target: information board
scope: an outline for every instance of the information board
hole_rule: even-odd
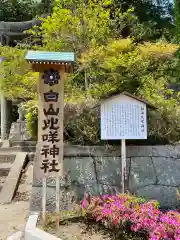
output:
[[[131,139],[147,139],[147,115],[146,104],[137,100],[122,94],[121,94],[113,98],[105,100],[101,105],[101,140],[110,140]]]

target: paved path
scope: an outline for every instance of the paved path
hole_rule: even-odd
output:
[[[29,212],[29,199],[31,192],[32,181],[33,171],[33,165],[29,163],[26,170],[21,179],[21,182],[13,202],[9,204],[0,205],[0,240],[6,240],[8,236],[18,231],[23,231],[25,226],[26,222]]]
[[[0,205],[0,240],[6,240],[8,236],[9,236],[13,233],[19,231],[23,231],[29,211],[29,202],[27,201],[22,201],[18,202],[14,202],[10,204]]]

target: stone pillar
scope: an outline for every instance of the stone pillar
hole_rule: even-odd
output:
[[[7,105],[7,100],[4,96],[3,92],[0,93],[1,95],[1,139],[2,141],[7,139],[8,138],[7,134],[8,130],[8,120]]]
[[[13,122],[11,126],[11,130],[9,135],[9,139],[11,142],[22,141],[30,140],[31,138],[27,132],[26,128],[25,113],[24,109],[22,108],[21,104],[18,104],[18,111],[19,117],[16,122]]]
[[[7,108],[7,138],[9,135],[12,123],[12,100],[7,100],[7,106],[6,104]]]
[[[25,125],[24,118],[24,111],[20,103],[18,106],[18,110],[19,118],[18,118],[16,126],[17,126],[17,132],[19,136],[19,140],[23,141],[24,139],[24,135],[26,131],[24,130],[26,129],[24,125]]]
[[[0,90],[0,94],[1,108],[1,140],[3,140],[7,139],[7,124],[8,126],[7,121],[7,100],[6,100],[2,90]],[[4,62],[2,61],[5,61],[5,57],[0,57],[0,64]],[[1,37],[2,39],[2,36]]]
[[[24,116],[25,114],[23,109],[20,103],[18,106],[18,111],[19,117],[17,121],[18,122],[24,121]]]

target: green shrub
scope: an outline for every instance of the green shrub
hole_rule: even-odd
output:
[[[180,108],[179,103],[180,99],[180,95],[168,89],[169,84],[176,82],[180,82],[179,75],[179,67],[178,46],[174,44],[169,44],[165,42],[137,44],[134,44],[133,40],[129,38],[110,41],[105,45],[91,47],[78,58],[77,65],[81,68],[86,70],[86,79],[89,87],[85,90],[83,77],[85,77],[81,70],[68,78],[65,84],[65,93],[64,124],[64,140],[76,144],[100,144],[100,116],[99,109],[91,109],[103,97],[114,91],[126,91],[148,100],[153,104],[159,108],[155,111],[148,111],[148,140],[155,140],[151,142],[161,144],[176,143],[180,141],[180,127],[179,123],[180,115]],[[37,99],[25,103],[27,125],[29,133],[33,136],[33,138],[37,137]],[[35,86],[35,77],[32,86]],[[10,85],[6,84],[7,91]],[[26,83],[26,77],[22,82]],[[32,95],[34,99],[37,94]],[[117,144],[114,140],[112,144]]]
[[[28,134],[33,138],[31,139],[37,139],[38,125],[38,113],[37,102],[36,100],[32,100],[30,101],[29,101],[24,104],[24,108],[26,112],[25,116],[26,120]]]

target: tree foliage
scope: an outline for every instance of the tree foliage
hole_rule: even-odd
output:
[[[117,36],[117,20],[121,23],[123,29],[127,24],[135,18],[132,15],[131,17],[132,9],[130,9],[126,12],[122,13],[117,9],[114,13],[115,19],[112,20],[110,14],[111,14],[110,9],[106,8],[107,5],[112,2],[111,0],[89,1],[88,5],[84,0],[75,1],[77,0],[65,0],[61,1],[57,1],[52,16],[44,20],[42,26],[40,34],[42,34],[44,46],[47,50],[64,50],[73,51],[78,54],[87,50],[91,45],[98,44],[105,44],[109,38],[114,38],[119,36],[119,32]]]
[[[5,57],[5,61],[1,64],[0,71],[1,87],[3,90],[6,97],[10,99],[16,99],[21,98],[25,100],[26,99],[33,99],[35,98],[37,93],[36,90],[36,85],[38,77],[38,73],[33,73],[30,66],[24,59],[26,51],[27,50],[21,50],[14,48],[2,46],[0,48],[0,56],[4,56]]]
[[[74,143],[89,144],[95,144],[100,142],[99,131],[99,109],[91,109],[102,97],[116,91],[120,92],[125,90],[131,93],[147,99],[153,104],[158,107],[157,111],[149,112],[149,137],[157,142],[162,143],[178,142],[180,139],[179,117],[180,119],[179,95],[169,89],[169,84],[180,82],[179,61],[178,45],[167,43],[166,41],[148,42],[141,42],[145,35],[152,36],[153,32],[147,19],[147,26],[134,15],[135,10],[131,9],[123,10],[115,9],[112,17],[112,6],[113,2],[110,0],[90,0],[86,3],[82,0],[64,0],[60,1],[56,1],[52,15],[43,20],[42,26],[33,30],[34,35],[41,35],[43,38],[43,47],[36,46],[36,49],[55,51],[74,51],[77,57],[74,74],[71,74],[65,83],[65,127],[64,131],[65,139]],[[6,94],[10,98],[30,98],[33,99],[24,105],[27,111],[26,115],[29,131],[33,134],[37,131],[33,126],[37,124],[37,91],[36,93],[37,74],[31,72],[30,66],[24,60],[25,50],[21,50],[4,47],[0,49],[0,55],[6,56],[7,60],[3,64],[0,73],[2,77],[2,87]],[[125,38],[123,34],[127,27],[131,30],[128,37]]]
[[[134,13],[138,20],[139,24],[138,28],[144,29],[145,31],[142,39],[144,40],[157,39],[163,36],[169,38],[172,33],[173,23],[172,24],[173,16],[173,5],[171,1],[167,0],[154,1],[150,0],[145,1],[143,0],[135,0],[137,1],[131,0],[126,1],[120,0],[114,0],[114,7],[116,7],[120,8],[122,12],[123,12],[127,11],[130,7],[134,9]],[[145,34],[147,32],[149,34]]]
[[[175,37],[178,42],[179,42],[180,38],[180,2],[179,0],[175,0],[174,3],[174,12],[175,26],[176,32],[175,30],[176,36],[177,37]]]
[[[0,0],[0,21],[11,22],[19,22],[24,21],[31,20],[38,15],[46,14],[50,14],[51,12],[52,7],[54,3],[54,0]]]
[[[88,69],[91,69],[91,83],[86,95],[93,99],[99,101],[100,98],[105,96],[112,92],[116,92],[127,91],[149,100],[153,104],[158,107],[157,111],[149,112],[149,136],[158,142],[159,141],[162,143],[175,142],[180,140],[180,129],[179,125],[180,109],[179,103],[180,97],[177,93],[176,97],[173,91],[169,89],[169,84],[176,79],[174,79],[172,68],[178,68],[179,63],[175,61],[178,45],[169,44],[165,42],[136,44],[130,39],[122,39],[118,40],[112,41],[105,46],[102,46],[90,49],[90,50],[81,56],[80,60],[81,64],[88,66]],[[93,117],[96,117],[96,121],[98,121],[96,112],[95,111]],[[94,122],[88,125],[94,126]],[[98,130],[99,125],[96,125]]]
[[[127,91],[146,98],[159,107],[156,112],[151,112],[149,116],[149,133],[151,137],[157,141],[164,142],[168,142],[179,141],[180,135],[180,131],[178,123],[179,113],[178,96],[174,97],[173,93],[168,87],[170,83],[179,81],[178,74],[174,73],[178,70],[179,61],[176,55],[179,46],[163,42],[138,44],[132,36],[125,39],[118,35],[117,20],[121,18],[121,23],[125,22],[124,26],[128,26],[137,19],[132,15],[132,10],[123,13],[118,11],[115,15],[119,17],[112,19],[110,9],[105,8],[104,1],[100,4],[93,1],[93,11],[91,5],[83,6],[79,3],[73,11],[66,4],[62,5],[58,3],[52,16],[45,20],[42,26],[42,30],[44,38],[44,49],[60,51],[62,50],[75,51],[78,57],[77,62],[77,69],[76,73],[72,78],[68,80],[66,87],[66,96],[68,101],[73,95],[73,101],[77,103],[77,99],[84,98],[86,109],[77,114],[76,117],[71,120],[66,127],[68,134],[68,139],[74,140],[83,143],[82,141],[94,143],[99,140],[99,121],[97,112],[89,111],[89,107],[93,105],[94,101],[98,101],[101,97],[115,91]],[[88,82],[88,87],[83,94],[78,94],[84,87],[85,82]],[[86,31],[82,31],[85,23]],[[95,17],[90,18],[94,14],[95,12]],[[101,13],[99,18],[97,13]],[[93,20],[88,22],[88,18]],[[91,112],[91,117],[89,117],[89,112]],[[86,107],[88,98],[89,102]],[[88,114],[85,114],[86,110]]]
[[[5,21],[10,22],[17,21],[15,22],[21,21],[30,20],[36,16],[39,12],[38,8],[39,4],[38,1],[34,0],[0,0],[0,21]]]

